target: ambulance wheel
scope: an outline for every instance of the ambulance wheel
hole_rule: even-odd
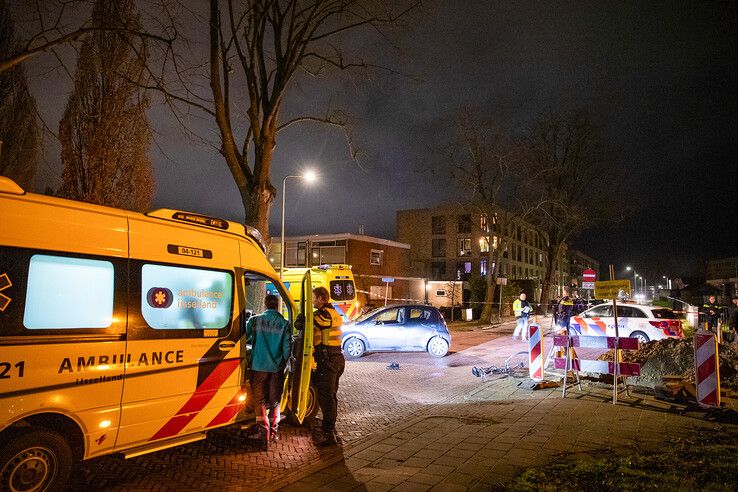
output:
[[[343,348],[344,353],[347,358],[352,359],[358,359],[364,354],[365,350],[365,346],[363,341],[355,337],[351,337],[344,343]]]
[[[306,415],[301,424],[298,420],[296,416],[290,408],[287,413],[286,417],[289,424],[293,426],[303,426],[307,425],[314,420],[317,415],[319,408],[317,396],[317,390],[314,385],[310,385],[307,400]]]
[[[72,451],[70,447],[61,435],[48,430],[35,429],[23,431],[12,436],[0,451],[0,490],[15,491],[62,491],[70,476],[73,464]]]
[[[639,331],[635,331],[630,334],[631,339],[632,338],[637,338],[641,344],[649,343],[650,339],[644,332]]]
[[[438,336],[433,336],[429,341],[427,345],[427,350],[429,354],[435,357],[441,358],[447,355],[449,349],[449,345],[447,341],[443,338]]]

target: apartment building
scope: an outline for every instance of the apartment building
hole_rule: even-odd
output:
[[[738,293],[738,256],[733,257],[710,260],[706,262],[706,283],[711,285],[720,289],[722,295],[726,300]]]
[[[494,217],[489,217],[469,207],[455,206],[441,206],[433,208],[402,210],[397,212],[397,240],[410,245],[410,267],[413,276],[425,277],[437,281],[466,280],[473,275],[485,275],[490,267],[489,252],[502,244],[501,237],[506,238],[507,248],[503,251],[498,273],[513,280],[520,279],[540,280],[544,274],[546,261],[545,250],[547,238],[533,226],[521,221],[507,230],[501,230]],[[566,282],[566,268],[557,270],[557,282]],[[560,264],[566,266],[566,251]]]

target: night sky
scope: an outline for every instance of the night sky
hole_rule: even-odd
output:
[[[296,180],[288,181],[286,235],[356,231],[364,223],[367,234],[394,239],[396,209],[427,207],[455,201],[454,193],[434,169],[441,164],[438,153],[449,119],[463,106],[471,106],[514,132],[520,132],[543,112],[588,109],[614,149],[614,164],[622,171],[623,181],[600,191],[603,195],[617,190],[634,210],[625,221],[582,233],[575,245],[601,262],[680,275],[700,270],[704,259],[738,255],[738,146],[737,142],[736,9],[725,1],[650,6],[644,2],[461,2],[427,3],[411,28],[394,36],[395,47],[367,35],[354,38],[351,44],[368,52],[367,59],[396,70],[396,74],[342,74],[329,80],[298,79],[287,101],[284,116],[306,113],[323,114],[327,105],[350,113],[361,154],[360,167],[350,159],[342,132],[308,123],[280,135],[273,168],[273,184],[281,191],[282,176],[313,167],[321,174],[320,184],[309,187]],[[223,160],[212,147],[191,141],[176,127],[167,109],[156,105],[149,114],[156,133],[152,153],[158,185],[154,206],[186,209],[238,220],[244,217],[239,196]],[[55,61],[42,55],[27,66],[44,120],[56,129],[71,84],[59,70],[48,70]],[[58,186],[61,173],[57,149],[50,145],[36,187]],[[271,234],[279,236],[281,199],[279,194],[272,209]],[[215,126],[209,120],[192,121],[205,136],[215,137]]]

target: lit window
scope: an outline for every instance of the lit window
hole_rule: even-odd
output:
[[[489,232],[488,218],[487,214],[481,214],[480,217],[480,230],[483,232]]]
[[[112,263],[108,261],[41,255],[33,255],[30,261],[23,323],[27,329],[108,328],[112,323],[114,288],[114,268]]]
[[[481,276],[485,276],[487,273],[487,261],[486,259],[482,259],[481,261],[480,259],[480,274]]]
[[[485,253],[489,252],[489,238],[487,237],[483,237],[479,239],[479,243],[480,251],[481,253]]]

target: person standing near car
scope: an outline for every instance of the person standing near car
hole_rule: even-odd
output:
[[[702,312],[704,321],[707,325],[707,330],[717,334],[717,326],[721,311],[721,306],[716,303],[716,296],[710,295],[707,303],[704,303],[700,311]]]
[[[264,440],[265,447],[278,440],[278,429],[280,418],[280,403],[283,384],[284,370],[289,359],[291,334],[290,324],[278,311],[279,300],[275,295],[267,294],[264,301],[266,309],[263,313],[249,318],[246,324],[245,335],[247,344],[251,344],[250,384],[258,434],[259,438]]]
[[[341,348],[342,330],[342,319],[329,301],[329,291],[324,287],[318,287],[313,290],[313,306],[316,310],[313,315],[314,323],[314,354],[317,365],[315,380],[318,396],[318,402],[323,415],[322,427],[323,438],[318,445],[322,446],[329,446],[338,444],[335,428],[337,414],[337,394],[340,377],[344,371],[345,361]]]
[[[518,300],[516,299],[513,304],[513,311],[517,320],[516,327],[512,336],[513,340],[520,336],[520,340],[527,340],[529,316],[532,308],[526,299],[527,297],[525,293],[521,293]]]
[[[570,320],[574,306],[574,303],[570,296],[570,292],[568,288],[564,286],[563,294],[559,301],[556,309],[558,326],[568,333]]]

